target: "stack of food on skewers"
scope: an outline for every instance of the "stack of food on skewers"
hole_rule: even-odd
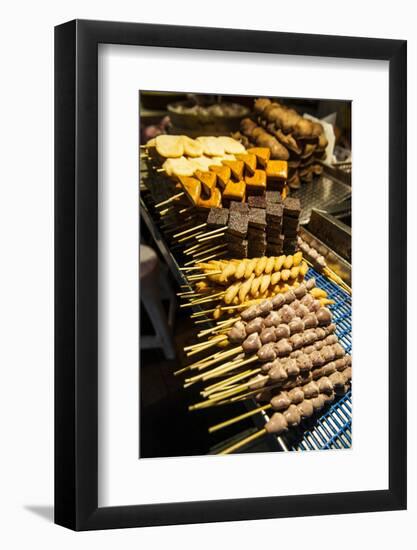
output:
[[[222,406],[250,399],[258,403],[255,409],[211,427],[210,431],[214,432],[251,416],[269,410],[272,414],[263,429],[226,449],[222,453],[234,452],[256,438],[268,434],[280,435],[322,409],[336,398],[349,390],[351,378],[351,359],[336,336],[336,327],[322,290],[316,287],[316,282],[314,278],[307,281],[298,282],[284,292],[279,292],[268,298],[257,300],[248,307],[238,309],[239,313],[200,332],[198,336],[204,340],[185,348],[187,355],[206,355],[175,373],[185,376],[184,387],[199,385],[202,400],[190,406],[190,411]],[[243,272],[241,263],[227,266],[215,275],[222,280],[229,272],[233,277],[238,269]],[[217,346],[221,347],[221,351],[210,353]]]
[[[302,116],[294,110],[276,101],[272,101],[267,98],[258,98],[254,104],[255,118],[244,118],[241,123],[241,131],[233,135],[248,148],[256,147],[269,147],[272,159],[288,161],[288,186],[294,189],[299,188],[302,182],[308,183],[312,181],[314,176],[322,174],[323,168],[320,162],[326,155],[326,148],[328,143],[323,127],[320,123],[308,119]]]
[[[191,317],[195,323],[209,325],[197,333],[198,342],[185,347],[186,354],[193,362],[175,373],[185,376],[184,387],[197,386],[202,400],[190,406],[191,411],[223,406],[249,399],[257,404],[254,410],[211,427],[212,432],[220,430],[254,414],[271,412],[264,429],[225,450],[232,453],[254,439],[270,433],[281,434],[319,411],[349,389],[352,362],[338,340],[329,306],[333,304],[325,290],[317,287],[314,279],[305,280],[310,264],[347,290],[329,269],[297,239],[301,206],[298,199],[287,196],[288,160],[272,158],[274,149],[257,142],[248,150],[231,138],[199,138],[192,140],[183,136],[159,136],[147,144],[145,155],[157,191],[162,188],[165,195],[156,205],[164,231],[182,254],[182,271],[188,284],[180,293],[183,308],[191,308]]]
[[[201,262],[190,268],[182,268],[190,285],[191,289],[180,294],[185,301],[180,307],[208,306],[208,308],[191,314],[193,318],[205,316],[217,320],[227,315],[243,309],[248,306],[296,287],[303,281],[309,267],[303,259],[301,251],[292,255],[287,255],[254,258],[239,260],[211,260],[207,262]],[[313,291],[316,298],[320,298],[323,306],[331,303],[327,298],[327,293],[319,288]]]

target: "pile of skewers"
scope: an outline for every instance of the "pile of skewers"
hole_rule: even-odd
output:
[[[211,427],[209,431],[213,432],[270,409],[273,413],[264,429],[224,450],[222,455],[236,451],[257,437],[272,433],[279,435],[321,409],[349,389],[351,377],[351,359],[339,342],[336,334],[331,312],[318,298],[323,291],[317,288],[313,278],[272,297],[260,300],[244,309],[237,316],[216,323],[214,327],[200,331],[199,337],[209,339],[185,348],[187,355],[199,355],[214,347],[220,346],[223,350],[211,354],[177,371],[176,375],[185,375],[184,388],[200,384],[201,401],[190,406],[190,411],[222,406],[250,399],[259,404],[254,410]],[[240,265],[236,264],[233,276]]]
[[[305,241],[301,236],[297,236],[297,246],[307,260],[318,272],[323,273],[327,277],[337,284],[350,295],[352,291],[348,284],[337,274],[329,267],[324,256],[313,246]]]
[[[180,307],[192,307],[218,304],[214,308],[198,311],[192,314],[192,318],[203,317],[212,317],[215,321],[226,315],[231,315],[249,306],[298,286],[304,279],[308,269],[301,252],[297,252],[293,255],[273,257],[266,257],[238,260],[211,260],[207,262],[198,262],[194,267],[182,268],[192,289],[179,294],[186,301]],[[312,290],[314,297],[322,300],[321,305],[327,305],[332,302],[327,299],[327,295],[325,291],[316,288]]]
[[[272,158],[286,160],[288,164],[288,184],[290,188],[296,189],[300,187],[302,182],[308,183],[312,181],[314,176],[322,174],[323,168],[320,161],[326,157],[326,149],[328,142],[321,124],[305,118],[295,111],[276,101],[272,101],[267,98],[259,98],[254,102],[255,118],[246,118],[241,121],[241,131],[234,136],[242,141],[248,149],[256,145],[270,148]]]

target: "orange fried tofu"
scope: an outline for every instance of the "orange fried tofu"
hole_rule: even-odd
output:
[[[230,180],[227,185],[223,192],[223,198],[227,200],[232,200],[244,202],[246,190],[246,185],[244,181],[234,182]]]
[[[249,175],[253,175],[256,169],[257,162],[256,157],[254,154],[246,153],[248,154],[237,154],[236,157],[239,160],[243,161],[246,170]]]
[[[212,165],[209,168],[211,172],[212,172],[216,175],[217,179],[217,184],[223,189],[224,189],[231,177],[231,171],[230,167],[226,166],[222,166]]]
[[[224,160],[222,165],[229,167],[234,178],[238,181],[240,181],[243,177],[244,166],[244,162],[240,160]]]
[[[248,149],[247,152],[255,155],[260,166],[265,167],[270,158],[271,152],[269,148],[265,147],[254,147]]]
[[[288,165],[287,161],[277,160],[268,160],[266,167],[266,173],[267,179],[274,180],[278,180],[283,181],[287,179],[288,173]]]
[[[180,176],[179,179],[185,192],[185,193],[193,205],[196,205],[200,197],[201,193],[201,182],[197,179],[193,177],[184,176]]]

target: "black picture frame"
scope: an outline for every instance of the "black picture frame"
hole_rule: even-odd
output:
[[[406,41],[227,29],[187,27],[97,21],[75,20],[55,27],[55,523],[76,530],[84,530],[272,518],[406,509],[406,144]],[[98,152],[98,45],[103,43],[312,56],[380,60],[389,61],[389,475],[389,488],[385,490],[238,499],[111,507],[98,507],[98,452],[97,445],[98,423],[97,279],[98,271]]]

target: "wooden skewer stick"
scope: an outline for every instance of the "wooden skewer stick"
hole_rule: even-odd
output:
[[[158,208],[165,205],[166,204],[168,204],[175,200],[177,198],[179,198],[185,194],[184,192],[181,192],[175,195],[174,195],[168,199],[159,203],[155,205],[155,208]]]
[[[204,250],[201,252],[200,252],[193,254],[194,258],[203,254],[205,254],[209,252],[212,252],[216,250],[225,248],[226,246],[224,243]]]
[[[204,297],[189,301],[189,302],[180,305],[180,308],[191,307],[197,306],[200,305],[208,304],[212,302],[216,302],[222,300],[222,297],[213,297],[209,296],[211,297]]]
[[[189,211],[193,210],[194,206],[189,206],[191,207],[187,207],[179,210],[179,214],[182,214]]]
[[[236,373],[231,376],[229,374],[231,370],[237,370],[242,368],[246,364],[243,362],[237,365],[237,361],[231,361],[229,365],[225,368],[223,372],[218,373],[216,376],[212,376],[211,379],[216,378],[222,378],[217,382],[208,386],[203,390],[202,389],[201,395],[211,393],[218,391],[222,391],[221,388],[229,385],[232,383],[234,384],[238,381],[242,380],[247,377],[252,376],[260,372],[260,368],[254,369],[250,368],[244,371],[240,370]]]
[[[221,339],[214,341],[212,340],[198,348],[194,348],[194,349],[186,353],[187,357],[189,357],[199,353],[216,345],[223,340],[222,337]]]
[[[225,291],[220,291],[216,293],[211,293],[206,297],[203,299],[209,301],[210,298],[222,297],[224,295]],[[200,299],[196,301],[198,302],[202,301]]]
[[[208,314],[213,312],[216,311],[216,308],[212,308],[214,309],[211,309],[195,312],[191,315],[191,318],[195,318],[205,316]]]
[[[206,381],[224,374],[233,370],[235,370],[249,364],[257,361],[258,360],[257,356],[253,356],[249,358],[249,359],[231,362],[230,364],[222,365],[221,366],[211,370],[210,372],[206,373],[202,376],[201,380],[205,382]]]
[[[175,238],[179,237],[188,233],[192,230],[195,230],[200,229],[206,226],[208,224],[204,223],[202,224],[201,224],[185,231],[183,231],[179,233],[173,235],[174,239]]]
[[[190,345],[183,348],[185,352],[186,351],[193,350],[193,349],[200,348],[203,346],[205,346],[210,342],[216,342],[216,341],[224,339],[224,337],[222,336],[216,336],[216,337],[212,339],[207,342],[202,342]]]
[[[219,430],[239,422],[245,419],[260,413],[273,407],[270,403],[266,405],[261,407],[257,407],[252,410],[230,419],[209,427],[209,433],[213,433]]]
[[[198,230],[196,234],[187,235],[187,236],[182,238],[178,240],[179,243],[186,242],[188,240],[194,239],[196,236],[197,235],[203,234],[203,232],[199,231]]]
[[[184,250],[184,253],[187,255],[194,255],[194,252],[202,251],[204,253],[209,249],[211,245],[209,244],[202,245],[198,244],[193,246],[188,249]]]
[[[183,252],[187,255],[191,253],[193,251],[200,248],[201,245],[199,244],[193,244],[192,246],[184,250]],[[199,267],[198,269],[200,269]],[[193,236],[194,238],[194,235]]]
[[[210,323],[213,321],[209,319],[201,319],[199,320],[194,321],[195,324],[201,324]]]
[[[236,309],[242,308],[245,309],[251,305],[254,305],[264,300],[264,298],[260,298],[262,299],[256,299],[247,301],[237,305],[232,305],[224,306],[219,309],[223,310]]]
[[[200,392],[200,393],[204,398],[212,394],[229,387],[239,381],[249,376],[253,376],[253,370],[251,369],[230,377],[229,377],[207,387],[204,391]]]
[[[221,392],[210,395],[209,399],[213,399],[213,398],[217,400],[220,398],[229,397],[230,395],[230,390],[226,390]],[[244,383],[235,387],[233,391],[233,394],[240,393],[250,389],[250,384],[246,383]],[[256,374],[259,373],[261,369],[254,369],[252,374]],[[267,376],[263,378],[268,378],[268,376]]]
[[[225,228],[220,228],[208,233],[206,232],[203,237],[200,237],[196,239],[200,242],[223,235],[224,235],[224,232]]]
[[[219,323],[215,326],[208,329],[206,329],[198,333],[197,337],[201,338],[207,336],[207,335],[222,329],[227,328],[227,326],[234,324],[239,318],[235,318],[231,319],[228,319],[222,322],[221,324]]]
[[[216,258],[216,259],[224,256],[228,254],[228,252],[229,251],[225,250],[224,251],[216,253],[204,258],[200,258],[197,260],[195,260],[195,259],[183,265],[191,265],[196,263],[196,262],[200,263],[203,262]]]
[[[243,347],[238,346],[237,347],[224,351],[214,355],[210,360],[199,361],[190,366],[191,370],[195,369],[202,370],[207,368],[213,365],[222,360],[233,356],[241,352]],[[198,375],[185,381],[190,382],[200,378],[205,375]]]
[[[238,450],[255,440],[267,434],[266,428],[264,428],[248,436],[218,453],[218,455],[225,455],[233,453]]]
[[[207,241],[213,240],[219,238],[219,237],[223,237],[226,234],[223,232],[221,233],[217,233],[219,234],[212,235],[206,238],[200,238],[200,239],[197,237],[198,242],[202,244],[206,242]]]

